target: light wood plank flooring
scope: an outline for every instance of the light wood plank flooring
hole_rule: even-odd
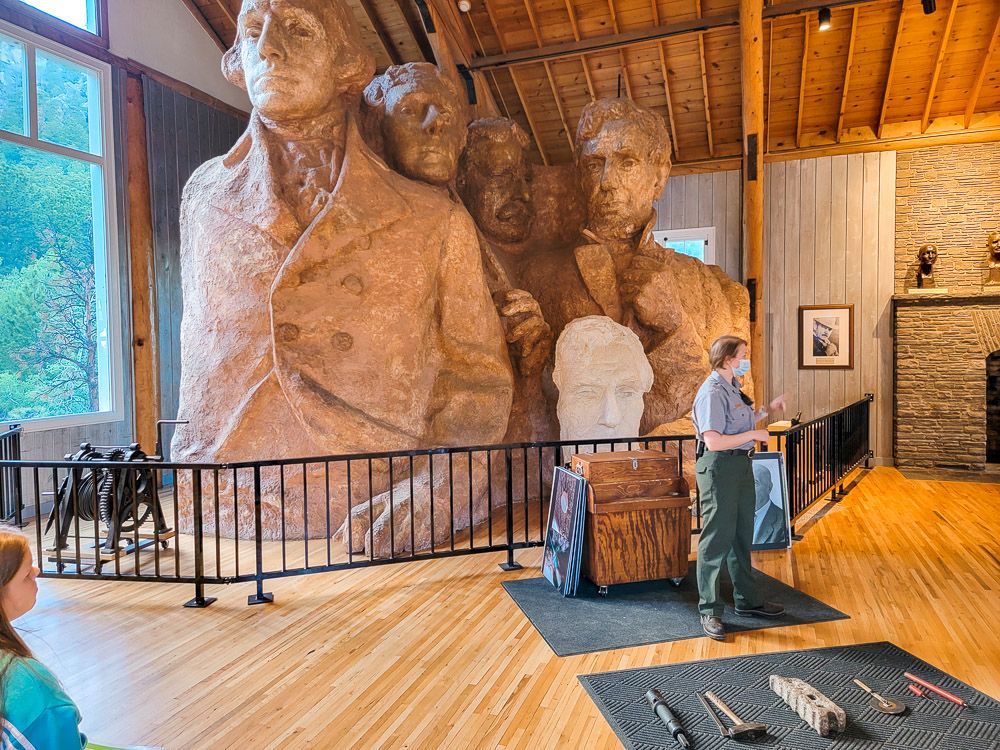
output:
[[[848,620],[738,634],[722,645],[704,638],[565,658],[556,657],[499,585],[505,578],[538,576],[539,550],[518,553],[525,570],[507,574],[496,568],[503,555],[475,556],[273,581],[268,587],[277,597],[273,606],[246,606],[252,586],[213,587],[219,601],[207,610],[184,610],[178,605],[192,594],[192,586],[43,580],[37,608],[19,622],[36,654],[58,674],[83,711],[85,731],[96,741],[184,748],[613,748],[620,744],[576,678],[585,673],[711,657],[882,640],[891,641],[1000,699],[1000,640],[995,633],[1000,601],[1000,485],[907,480],[894,469],[880,468],[868,473],[839,505],[825,505],[790,552],[760,553],[754,561],[759,568],[852,615]]]

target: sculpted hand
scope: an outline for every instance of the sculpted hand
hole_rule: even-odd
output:
[[[665,270],[669,254],[667,249],[653,243],[645,243],[639,247],[629,266],[621,276],[621,291],[623,302],[631,305],[649,284],[655,275]]]
[[[548,360],[552,350],[553,340],[551,328],[545,320],[539,304],[528,291],[514,289],[501,294],[502,301],[498,304],[508,342],[517,361],[518,368],[521,374],[526,376],[539,372]]]

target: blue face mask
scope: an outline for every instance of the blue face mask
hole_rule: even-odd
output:
[[[741,359],[738,365],[733,368],[733,372],[736,377],[742,377],[747,374],[750,369],[750,361],[747,359]]]

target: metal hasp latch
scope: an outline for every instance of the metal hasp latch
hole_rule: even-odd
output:
[[[638,467],[638,459],[636,458],[632,458],[631,461],[632,469],[637,471]]]

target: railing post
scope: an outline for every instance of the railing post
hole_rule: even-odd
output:
[[[185,608],[204,608],[215,602],[217,598],[205,596],[204,567],[203,532],[202,483],[200,470],[194,469],[192,473],[192,481],[191,485],[194,529],[193,527],[194,539],[195,575],[195,597],[184,604]],[[157,519],[153,518],[155,524]]]
[[[498,565],[502,570],[507,571],[522,569],[521,565],[514,560],[513,497],[512,458],[512,452],[509,447],[504,449],[505,473],[506,517],[507,561]]]
[[[248,597],[248,605],[272,603],[274,599],[273,593],[263,591],[263,555],[262,544],[261,487],[260,466],[256,464],[253,468],[254,485],[255,567],[256,593]],[[239,533],[237,520],[236,534]],[[307,497],[304,502],[309,502]]]

